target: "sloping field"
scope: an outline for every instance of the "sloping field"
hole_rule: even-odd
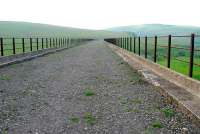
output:
[[[74,28],[58,26],[43,24],[36,23],[20,22],[4,21],[0,21],[0,37],[24,37],[22,38],[31,37],[61,37],[80,38],[92,38],[119,37],[125,35],[122,33],[118,33],[100,30],[91,30]]]

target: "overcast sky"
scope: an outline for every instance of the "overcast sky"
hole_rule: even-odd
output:
[[[133,25],[137,24],[158,23],[170,24],[183,25],[189,25],[200,26],[200,0],[0,0],[0,21],[24,21],[42,23],[58,25],[74,27],[92,29],[101,29],[118,26]]]

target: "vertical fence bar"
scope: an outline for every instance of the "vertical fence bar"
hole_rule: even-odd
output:
[[[60,38],[58,38],[58,44],[60,48]]]
[[[46,48],[48,48],[48,38],[46,38]]]
[[[126,50],[128,50],[128,44],[129,46],[128,42],[128,38],[126,36]]]
[[[125,49],[125,40],[123,36],[123,49]]]
[[[130,37],[130,50],[132,53],[132,37]]]
[[[58,41],[56,37],[56,48],[58,45]]]
[[[154,44],[155,42],[154,46],[155,44],[154,49],[154,61],[156,64],[157,58],[157,36],[155,36],[155,40]]]
[[[140,57],[140,35],[138,38],[138,54]]]
[[[32,38],[30,38],[30,51],[32,51]]]
[[[167,67],[170,68],[170,65],[171,61],[170,63],[171,57],[171,35],[169,35],[168,38],[168,50],[167,63]]]
[[[0,42],[1,52],[1,56],[4,56],[4,49],[3,42],[3,38],[0,38]]]
[[[145,58],[147,58],[147,36],[145,36]]]
[[[128,44],[127,37],[125,38],[126,46],[126,50],[128,50]]]
[[[38,37],[37,39],[36,37],[36,43],[37,51],[39,48]]]
[[[52,42],[50,37],[50,49],[52,46]]]
[[[131,38],[127,37],[128,47],[128,51],[132,50],[129,48],[131,48],[130,39]]]
[[[134,54],[136,51],[136,37],[134,37]]]
[[[127,45],[126,38],[125,36],[125,49],[127,49]]]
[[[42,49],[44,49],[44,42],[42,37]]]
[[[123,36],[122,38],[122,49],[123,47]]]
[[[13,49],[13,54],[16,54],[15,42],[15,38],[12,39]]]
[[[127,50],[129,50],[129,42],[128,37],[126,38],[127,42]]]
[[[122,44],[121,45],[122,47],[120,48],[123,48],[123,36],[121,39],[122,41],[121,42]]]
[[[193,77],[193,69],[194,55],[194,44],[195,38],[195,34],[191,34],[191,38],[190,51],[190,56],[189,69],[189,77]]]
[[[69,46],[69,37],[67,37],[67,49]]]
[[[122,38],[120,38],[120,46],[122,49]]]
[[[123,47],[123,36],[122,38],[122,49]]]
[[[55,48],[55,38],[53,38],[53,48]]]
[[[23,37],[22,39],[22,48],[23,54],[25,51],[25,42]]]

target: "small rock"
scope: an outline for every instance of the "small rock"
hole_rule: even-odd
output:
[[[188,128],[182,128],[181,133],[182,134],[188,134]]]

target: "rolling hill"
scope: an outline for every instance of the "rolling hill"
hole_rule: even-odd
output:
[[[163,35],[170,35],[168,34],[177,35],[190,35],[191,33],[200,34],[200,27],[186,26],[169,25],[159,24],[145,24],[141,25],[135,25],[127,26],[117,27],[106,29],[110,31],[121,32],[132,32],[139,36],[146,36]]]
[[[23,22],[5,21],[0,21],[0,37],[42,37],[59,37],[68,36],[72,38],[96,38],[115,37],[119,37],[123,35],[125,34],[123,33],[119,33],[101,30],[92,30],[82,29],[67,27],[59,26],[44,24],[35,23]]]

